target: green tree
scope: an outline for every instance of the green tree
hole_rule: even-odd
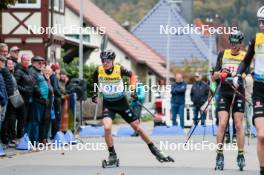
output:
[[[215,1],[209,0],[195,0],[194,3],[194,18],[200,18],[205,19],[209,17],[213,17],[217,14],[219,15],[221,20],[220,22],[224,23],[228,26],[232,25],[233,21],[237,21],[239,29],[245,34],[245,43],[247,44],[248,42],[254,35],[258,30],[257,19],[256,15],[257,11],[260,6],[264,5],[264,1],[258,0],[249,0],[251,1],[245,0],[213,0]]]

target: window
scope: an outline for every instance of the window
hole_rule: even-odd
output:
[[[16,3],[23,4],[33,4],[37,3],[37,0],[18,0],[18,2]]]
[[[39,8],[41,7],[40,0],[17,0],[16,4],[11,8]]]
[[[59,0],[54,0],[53,5],[55,6],[53,7],[55,11],[59,11]]]
[[[64,13],[64,0],[53,0],[53,4],[54,8],[53,6],[55,12],[59,12]],[[52,8],[50,7],[51,5],[51,1],[49,4],[49,8]]]
[[[64,0],[59,0],[59,11],[63,13],[64,11]]]

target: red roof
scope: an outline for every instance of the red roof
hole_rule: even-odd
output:
[[[155,73],[161,77],[166,77],[166,69],[163,65],[165,64],[165,59],[148,46],[142,41],[125,29],[113,19],[89,0],[83,1],[84,5],[84,14],[83,14],[85,22],[94,27],[105,27],[108,38],[111,42],[121,50],[130,58],[137,62],[145,64]],[[77,14],[79,15],[79,0],[66,0],[67,7]]]

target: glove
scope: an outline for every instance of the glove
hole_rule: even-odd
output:
[[[235,88],[238,88],[243,85],[243,81],[241,75],[236,75],[233,79],[233,84]]]
[[[228,74],[227,72],[221,72],[220,74],[220,78],[221,80],[225,80],[227,78]]]

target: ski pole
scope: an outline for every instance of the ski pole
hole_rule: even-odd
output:
[[[138,101],[136,101],[136,103],[146,110],[154,119],[155,117],[155,115],[141,103]]]
[[[235,88],[230,82],[226,81],[226,82],[235,92],[236,93],[241,97],[242,97],[244,101],[246,101],[249,105],[250,106],[252,107],[254,105],[250,102],[249,101],[249,100]],[[248,127],[248,121],[246,121],[247,129]],[[250,134],[248,137],[248,146],[249,144],[249,140]],[[246,116],[246,120],[249,120],[247,118],[247,114]],[[251,134],[251,132],[248,133]],[[250,131],[250,128],[249,129]]]
[[[248,98],[247,100],[246,97],[235,88],[230,82],[226,81],[225,81],[235,92],[237,94],[241,97],[242,97],[244,101],[246,101],[249,105],[253,106],[254,105],[250,102],[249,102]]]
[[[138,101],[136,101],[137,104],[143,108],[154,118],[155,118],[155,115],[141,103]],[[136,99],[135,98],[135,97],[132,96],[132,98]],[[167,126],[167,125],[166,124],[166,126]]]
[[[206,111],[212,100],[218,90],[219,90],[222,83],[222,79],[217,87],[216,91],[214,92],[210,98],[209,97],[208,103],[204,109],[201,113],[202,114]],[[201,119],[201,117],[197,120],[199,121],[195,124],[193,129],[189,135],[185,142],[185,146],[186,145],[193,134],[195,130],[197,127],[197,126],[199,123]],[[191,127],[190,131],[192,129]],[[189,130],[188,134],[190,132]]]

